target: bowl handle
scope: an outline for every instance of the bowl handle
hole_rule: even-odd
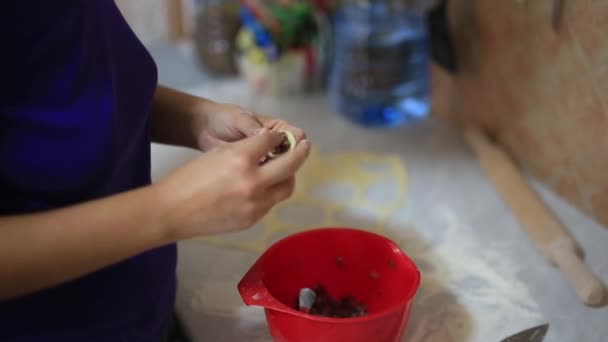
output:
[[[279,311],[293,313],[293,310],[284,305],[271,295],[262,280],[262,273],[259,268],[259,262],[252,266],[252,268],[247,272],[238,285],[238,290],[244,303],[248,306],[256,306]]]

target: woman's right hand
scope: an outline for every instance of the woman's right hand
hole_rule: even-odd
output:
[[[281,142],[283,135],[271,130],[239,141],[210,150],[197,159],[185,165],[155,185],[160,205],[158,212],[160,222],[171,240],[182,240],[199,236],[240,231],[251,227],[267,214],[270,209],[278,203],[290,197],[294,188],[294,176],[306,159],[310,150],[310,143],[306,140],[300,141],[295,148],[279,158],[263,164],[258,163],[264,156]]]

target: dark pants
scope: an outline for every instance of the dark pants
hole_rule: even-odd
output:
[[[166,327],[163,336],[159,342],[190,342],[191,340],[185,330],[177,314],[174,312]]]

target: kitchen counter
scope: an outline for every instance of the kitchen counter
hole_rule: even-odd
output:
[[[195,341],[270,341],[261,309],[244,307],[236,290],[236,284],[264,249],[278,238],[302,229],[324,225],[348,225],[379,232],[393,238],[419,265],[423,279],[414,307],[406,340],[414,342],[442,342],[459,341],[492,342],[541,323],[551,323],[546,342],[604,342],[608,340],[608,307],[590,308],[581,304],[559,271],[551,267],[529,241],[482,172],[477,161],[457,132],[430,120],[391,130],[367,130],[355,127],[333,113],[325,96],[319,95],[278,100],[254,96],[241,81],[210,81],[202,85],[184,88],[189,92],[221,101],[236,103],[259,112],[284,118],[307,131],[315,149],[312,160],[300,178],[295,199],[275,210],[266,220],[249,231],[212,240],[187,241],[180,244],[178,310]],[[582,245],[593,270],[608,284],[608,230],[599,226],[550,193],[539,187],[543,196]],[[153,178],[158,179],[179,165],[196,156],[196,151],[153,145]],[[314,193],[313,185],[324,172],[331,169],[325,193]],[[355,201],[348,194],[348,186],[363,197]],[[363,182],[370,188],[361,190]]]

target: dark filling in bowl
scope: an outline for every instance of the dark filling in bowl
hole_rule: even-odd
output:
[[[359,317],[367,315],[367,308],[361,303],[351,296],[347,296],[340,299],[335,298],[330,295],[322,285],[318,285],[313,289],[316,295],[316,299],[309,313],[312,315],[334,318],[350,318]]]

